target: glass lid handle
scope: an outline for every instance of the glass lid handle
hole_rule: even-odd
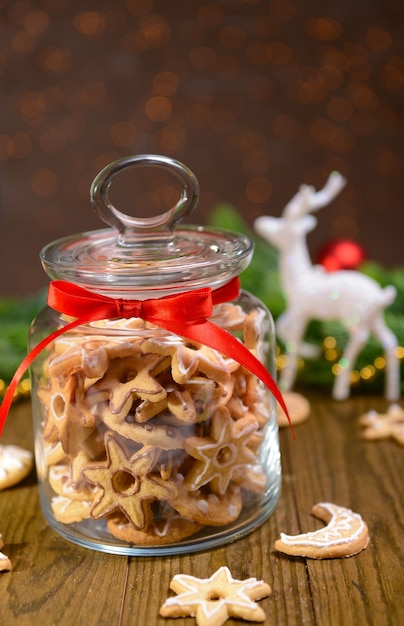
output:
[[[166,243],[173,239],[174,227],[183,217],[191,212],[197,203],[199,196],[199,185],[195,176],[186,166],[170,157],[146,154],[126,157],[118,160],[105,167],[95,178],[91,186],[90,195],[92,207],[101,219],[118,230],[118,243],[123,246],[134,246],[147,243]],[[176,205],[159,215],[143,218],[132,217],[121,212],[111,203],[108,193],[112,180],[120,171],[129,167],[139,167],[148,166],[164,168],[173,174],[181,183],[182,187],[180,197]]]

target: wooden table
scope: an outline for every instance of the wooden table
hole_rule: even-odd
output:
[[[385,410],[387,405],[383,398],[359,397],[338,404],[325,395],[307,393],[313,405],[310,420],[296,428],[297,440],[293,440],[289,429],[282,429],[283,491],[276,512],[262,527],[247,537],[227,546],[197,554],[160,558],[114,556],[85,549],[69,543],[54,533],[47,525],[40,510],[34,473],[21,484],[0,493],[0,527],[5,543],[4,552],[12,559],[13,571],[0,574],[0,624],[10,626],[103,626],[188,626],[196,624],[193,618],[166,619],[158,617],[158,610],[169,592],[169,580],[178,572],[207,578],[220,566],[227,564],[235,578],[254,576],[268,582],[272,588],[272,596],[259,602],[267,616],[267,624],[295,626],[316,624],[322,626],[396,626],[404,621],[404,496],[404,448],[393,441],[365,442],[358,435],[357,418],[368,409]],[[321,527],[321,523],[310,516],[311,505],[320,501],[330,501],[353,509],[361,514],[369,526],[371,541],[366,550],[351,558],[319,561],[284,556],[274,551],[273,545],[280,532],[295,534]],[[13,406],[2,438],[2,443],[16,443],[32,449],[33,443],[29,401]],[[229,619],[228,626],[247,623]]]

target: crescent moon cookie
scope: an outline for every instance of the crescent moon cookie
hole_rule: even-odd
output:
[[[252,622],[264,622],[266,617],[264,610],[255,602],[271,595],[271,587],[266,583],[255,578],[250,578],[243,580],[233,579],[228,567],[224,566],[218,569],[209,579],[202,579],[183,574],[178,574],[174,576],[170,584],[170,588],[179,595],[168,598],[160,609],[160,615],[164,617],[178,617],[195,616],[197,626],[222,626],[229,618],[237,618]]]
[[[33,454],[29,451],[14,445],[4,445],[0,444],[0,490],[5,489],[18,483],[24,479],[30,472],[33,466]]]
[[[360,515],[347,508],[330,503],[322,502],[313,506],[311,514],[326,523],[327,527],[300,535],[292,536],[281,533],[280,539],[275,542],[275,550],[294,556],[299,556],[317,559],[330,558],[339,558],[352,556],[366,548],[369,542],[368,528]]]

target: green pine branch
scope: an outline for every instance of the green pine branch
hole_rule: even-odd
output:
[[[43,291],[32,296],[23,298],[0,298],[0,379],[7,383],[9,383],[15,371],[27,353],[27,347],[28,335],[31,322],[45,304],[46,300],[46,295]]]

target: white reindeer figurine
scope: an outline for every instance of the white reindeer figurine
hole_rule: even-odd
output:
[[[281,217],[262,216],[255,221],[254,226],[257,233],[280,251],[280,278],[287,302],[286,309],[277,322],[277,333],[286,346],[287,364],[280,376],[280,386],[283,391],[290,390],[294,384],[298,354],[307,355],[307,345],[303,341],[306,328],[310,320],[338,320],[343,323],[350,336],[340,361],[341,372],[335,379],[332,392],[333,399],[343,400],[349,397],[351,372],[357,357],[372,333],[385,349],[386,371],[386,400],[396,401],[400,394],[399,363],[396,353],[397,339],[384,320],[384,309],[394,301],[397,292],[392,285],[384,288],[368,277],[356,271],[348,270],[329,273],[321,266],[312,266],[306,243],[306,234],[315,227],[317,220],[311,213],[329,204],[345,185],[345,180],[338,172],[333,172],[322,190],[316,192],[312,186],[303,185],[286,206]]]

